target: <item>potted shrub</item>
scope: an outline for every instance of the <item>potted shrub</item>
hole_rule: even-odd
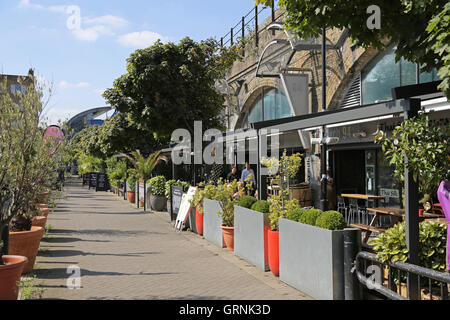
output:
[[[204,213],[203,202],[205,194],[205,190],[200,185],[196,190],[196,191],[193,197],[190,201],[191,207],[195,208],[196,214],[195,218],[196,222],[196,225],[197,233],[202,236],[203,234],[203,215]]]
[[[293,209],[283,218],[279,218],[279,254],[280,280],[316,299],[325,300],[340,300],[344,298],[344,278],[343,245],[343,230],[346,226],[345,220],[341,213],[334,211],[322,212],[316,209],[305,210],[301,209]]]
[[[231,183],[227,183],[222,180],[220,180],[217,187],[214,198],[216,200],[219,202],[220,208],[217,213],[222,219],[222,223],[221,227],[223,236],[224,243],[229,251],[234,251],[234,206],[238,204],[245,193],[244,189],[241,184],[236,181]]]
[[[35,212],[35,199],[47,201],[47,199],[38,199],[47,197],[51,194],[46,194],[51,188],[62,158],[62,140],[54,139],[55,137],[43,137],[39,119],[44,106],[41,101],[42,90],[31,75],[24,84],[27,88],[25,93],[19,92],[15,93],[17,99],[13,101],[9,90],[6,89],[6,81],[2,81],[0,93],[0,105],[9,107],[0,109],[0,173],[0,206],[1,210],[0,223],[1,248],[0,253],[0,269],[1,289],[0,298],[15,299],[18,294],[10,291],[16,289],[17,275],[31,272],[41,239],[44,232],[43,227],[32,227],[32,216]],[[20,256],[24,258],[10,257],[12,256]]]
[[[270,226],[270,230],[268,230],[268,252],[269,266],[271,271],[274,275],[278,277],[280,273],[279,250],[279,222],[280,218],[285,218],[289,212],[294,209],[298,208],[299,204],[298,200],[285,200],[288,198],[286,196],[287,192],[282,192],[282,195],[277,196],[273,196],[270,202],[269,214]]]
[[[151,179],[150,178],[149,184],[148,182],[151,195],[150,198],[150,202],[152,210],[159,211],[164,211],[165,208],[167,203],[167,200],[165,196],[166,192],[165,186],[166,184],[166,178],[163,176],[158,176]]]
[[[136,170],[132,168],[128,170],[128,176],[127,183],[128,181],[129,190],[127,190],[127,194],[129,202],[133,204],[136,203],[136,184],[138,179],[137,177]]]

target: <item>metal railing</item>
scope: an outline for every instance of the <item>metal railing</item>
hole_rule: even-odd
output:
[[[271,9],[271,18],[272,22],[278,21],[283,15],[283,13],[277,15],[277,10],[275,6],[275,1],[273,0],[272,3],[272,7],[261,6],[257,5],[246,14],[241,19],[237,24],[233,26],[227,34],[220,38],[221,47],[232,46],[240,41],[242,41],[248,36],[254,36],[255,46],[258,47],[259,45],[259,37],[260,33],[264,31],[259,29],[259,23],[268,17],[267,15],[262,18],[263,13],[267,13],[267,10]]]
[[[384,263],[377,259],[376,255],[366,252],[360,252],[357,256],[356,260],[355,271],[359,281],[370,290],[374,290],[388,299],[397,300],[450,300],[449,296],[450,274],[440,272],[407,263],[398,262]]]

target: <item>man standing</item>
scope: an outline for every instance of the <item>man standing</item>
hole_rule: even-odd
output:
[[[251,163],[247,162],[246,161],[245,168],[242,173],[241,178],[242,182],[244,182],[246,188],[247,194],[254,195],[256,190],[256,183],[255,174],[253,169],[251,169],[250,164]]]
[[[228,174],[227,179],[228,182],[230,183],[236,180],[237,182],[239,179],[239,178],[237,174],[237,167],[235,166],[233,166],[232,171]]]

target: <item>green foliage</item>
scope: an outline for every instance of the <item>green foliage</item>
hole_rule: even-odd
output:
[[[204,129],[213,128],[223,128],[223,117],[221,113],[225,99],[215,88],[215,81],[224,77],[225,73],[231,66],[238,56],[235,48],[225,48],[220,51],[218,43],[214,40],[208,40],[198,43],[186,37],[177,44],[170,42],[166,44],[158,41],[149,48],[135,51],[127,60],[127,73],[115,80],[114,87],[105,91],[104,96],[107,102],[120,112],[127,114],[128,120],[140,130],[153,132],[157,139],[170,139],[174,130],[184,128],[193,133],[194,121],[202,121]]]
[[[35,275],[31,276],[22,277],[18,284],[20,295],[19,299],[22,300],[37,300],[42,299],[42,297],[46,290],[45,288],[41,288],[36,286],[37,276]]]
[[[130,168],[129,170],[128,168],[128,176],[127,181],[129,185],[130,189],[130,191],[136,191],[136,184],[138,180],[138,176],[136,171],[134,168]]]
[[[223,224],[227,227],[234,227],[234,206],[239,204],[240,200],[244,195],[244,189],[239,189],[239,185],[237,181],[231,183],[227,183],[221,179],[220,179],[217,186],[215,194],[213,200],[218,201],[222,209],[217,213],[222,216]]]
[[[203,204],[203,200],[205,196],[205,190],[200,187],[198,187],[193,197],[190,201],[191,206],[197,208],[197,209],[201,215],[202,214],[204,213]]]
[[[190,184],[190,183],[184,181],[178,180],[168,180],[165,185],[165,195],[168,200],[172,199],[171,198],[171,188],[172,186],[183,187],[184,192],[186,192],[189,190]]]
[[[164,197],[165,196],[166,188],[166,178],[163,176],[158,176],[151,179],[150,178],[149,185],[149,189],[152,195]]]
[[[88,173],[97,172],[105,172],[105,168],[106,164],[105,163],[102,159],[92,156],[87,155],[83,153],[78,156],[78,170],[81,175]]]
[[[420,224],[419,235],[420,250],[419,254],[421,266],[441,272],[446,272],[446,255],[447,233],[445,225],[435,222],[424,222]],[[408,252],[406,241],[406,223],[400,223],[377,237],[369,243],[377,254],[377,258],[383,262],[407,262],[408,258]]]
[[[285,194],[284,196],[278,195],[280,196],[273,196],[270,200],[270,210],[269,208],[270,213],[269,217],[271,229],[273,231],[277,231],[279,228],[279,218],[286,218],[289,212],[293,211],[294,209],[299,208],[299,201],[295,199],[293,200],[286,200]]]
[[[263,213],[270,213],[270,207],[269,202],[268,202],[264,200],[259,200],[252,205],[251,210]]]
[[[213,200],[217,191],[217,190],[216,186],[210,184],[205,186],[205,193],[204,198],[211,200]]]
[[[293,221],[299,222],[299,221],[302,216],[306,211],[306,210],[300,208],[296,208],[290,211],[289,211],[286,217],[286,219]]]
[[[402,57],[409,61],[421,64],[424,71],[430,71],[434,68],[438,68],[439,76],[446,79],[441,87],[450,98],[449,79],[448,81],[450,54],[449,42],[450,32],[450,6],[447,0],[383,0],[373,1],[369,0],[359,1],[337,0],[279,0],[278,4],[286,10],[285,27],[303,39],[314,38],[320,36],[323,28],[349,29],[349,36],[353,45],[368,48],[384,49],[388,40],[397,44],[396,55],[397,62]],[[381,11],[381,29],[370,30],[367,26],[367,21],[371,14],[367,14],[367,8],[374,4],[378,5]],[[271,0],[256,0],[256,3],[270,4]]]
[[[151,175],[158,163],[163,161],[167,162],[169,160],[165,156],[161,156],[161,151],[157,151],[146,158],[141,154],[139,150],[131,153],[131,155],[121,153],[116,156],[120,158],[125,158],[129,160],[134,166],[139,179],[142,181],[146,181],[150,179]]]
[[[428,115],[419,115],[421,116],[406,120],[399,126],[395,128],[392,137],[388,137],[385,133],[381,132],[375,139],[377,143],[381,144],[386,157],[395,168],[394,176],[400,181],[404,183],[405,160],[405,156],[409,157],[408,168],[413,174],[414,180],[419,183],[419,189],[422,194],[435,194],[442,180],[450,180],[450,145],[449,141],[450,133],[450,125],[446,125],[443,129],[438,123],[430,120]]]
[[[328,212],[323,212],[318,218],[316,222],[316,226],[324,229],[336,231],[345,229],[347,226],[345,219],[342,214],[336,211],[326,211]]]
[[[305,224],[313,226],[316,226],[317,221],[319,217],[322,213],[322,211],[318,209],[312,209],[308,210],[300,217],[299,222]]]
[[[118,161],[117,162],[117,158],[113,157],[107,160],[107,172],[111,185],[119,188],[123,188],[123,181],[125,180],[126,176],[126,163],[124,160]]]
[[[257,199],[255,197],[249,196],[245,196],[240,200],[239,205],[240,206],[244,208],[251,209],[253,205],[257,202]]]

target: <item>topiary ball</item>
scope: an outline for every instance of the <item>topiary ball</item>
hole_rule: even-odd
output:
[[[251,210],[263,213],[269,213],[270,211],[270,207],[268,202],[264,200],[259,200],[252,205]]]
[[[242,198],[239,203],[239,206],[249,209],[251,209],[254,203],[255,204],[257,201],[256,197],[246,196]]]
[[[300,217],[299,222],[305,224],[313,226],[316,226],[316,222],[318,218],[322,213],[322,211],[318,209],[312,209],[308,210]]]
[[[295,208],[297,209],[294,209],[289,212],[288,213],[286,217],[289,220],[299,222],[300,218],[304,215],[303,214],[307,212],[308,211],[300,208]]]
[[[328,212],[323,212],[319,217],[316,222],[316,226],[324,229],[336,231],[346,229],[347,225],[344,218],[342,214],[336,211],[326,211]]]

